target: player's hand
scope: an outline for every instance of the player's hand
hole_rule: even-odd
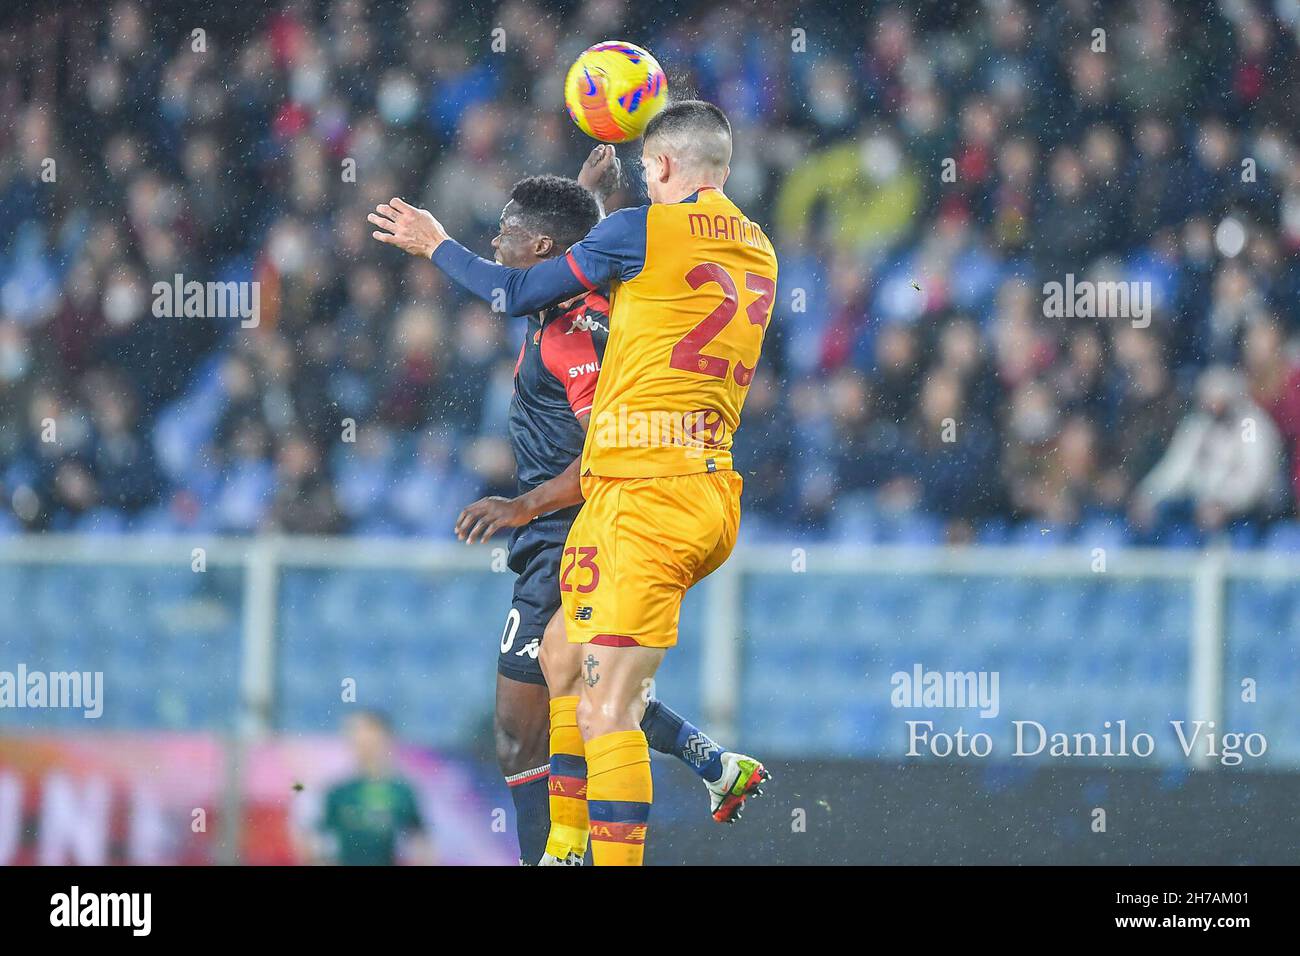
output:
[[[621,164],[611,144],[599,144],[591,151],[577,177],[579,183],[603,201],[619,187],[621,172]]]
[[[372,233],[372,237],[381,242],[395,246],[410,254],[426,258],[430,258],[438,245],[449,237],[445,230],[429,211],[412,206],[396,196],[389,203],[377,205],[376,211],[367,217],[370,222],[380,228]]]
[[[513,499],[496,496],[481,498],[464,509],[458,518],[455,527],[456,536],[468,544],[486,541],[501,529],[518,527],[528,523],[533,517],[520,502],[518,498]]]

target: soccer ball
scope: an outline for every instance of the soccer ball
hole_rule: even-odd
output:
[[[606,143],[622,143],[639,137],[650,120],[667,104],[667,80],[658,63],[645,49],[624,41],[604,41],[585,50],[572,65],[566,78],[565,93],[566,107],[575,124],[587,135]]]

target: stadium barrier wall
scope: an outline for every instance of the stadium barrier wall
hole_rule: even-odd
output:
[[[786,756],[945,759],[953,755],[914,746],[915,724],[931,721],[934,733],[987,732],[995,745],[989,760],[1014,759],[1012,721],[1035,721],[1047,732],[1106,734],[1146,732],[1159,740],[1152,762],[1172,767],[1226,768],[1213,746],[1185,750],[1170,723],[1265,737],[1268,750],[1245,760],[1245,769],[1300,767],[1300,712],[1290,702],[1300,671],[1300,566],[1286,554],[1050,548],[855,548],[740,546],[729,563],[687,597],[679,646],[669,657],[656,692],[723,738]],[[17,666],[106,671],[109,707],[99,726],[120,729],[216,730],[254,739],[278,729],[304,733],[332,731],[349,703],[339,684],[351,680],[357,702],[384,707],[424,745],[471,748],[490,718],[492,674],[512,582],[502,547],[352,538],[86,537],[49,535],[0,540],[0,671]],[[982,711],[973,700],[898,700],[912,674],[945,678],[1000,675],[1001,706]],[[87,729],[79,715],[0,709],[0,729]],[[1128,753],[1115,759],[1131,764],[1148,759]]]

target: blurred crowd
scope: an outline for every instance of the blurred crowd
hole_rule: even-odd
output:
[[[966,4],[680,2],[642,8],[619,0],[515,1],[479,8],[448,0],[291,2],[214,12],[210,27],[168,19],[166,4],[122,0],[7,26],[0,73],[0,530],[370,533],[449,537],[456,513],[480,494],[513,492],[513,463],[503,429],[522,328],[449,286],[434,267],[371,241],[365,213],[395,194],[431,208],[455,237],[484,254],[513,181],[534,173],[576,174],[589,146],[562,111],[562,74],[583,46],[613,36],[648,45],[667,69],[672,91],[717,101],[733,121],[736,147],[727,193],[774,237],[782,264],[776,311],[737,440],[750,536],[868,541],[1060,540],[1102,533],[1144,543],[1193,544],[1223,533],[1246,545],[1295,538],[1300,448],[1300,1],[996,0]],[[155,316],[155,282],[259,282],[260,320]],[[1059,316],[1046,306],[1045,283],[1135,282],[1151,292],[1149,315]],[[638,185],[624,186],[610,206],[642,203]],[[636,146],[620,150],[633,184]]]

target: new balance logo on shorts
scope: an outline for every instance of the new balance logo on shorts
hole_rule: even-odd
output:
[[[574,617],[578,621],[591,621],[593,609],[591,606],[579,606],[576,611]]]

